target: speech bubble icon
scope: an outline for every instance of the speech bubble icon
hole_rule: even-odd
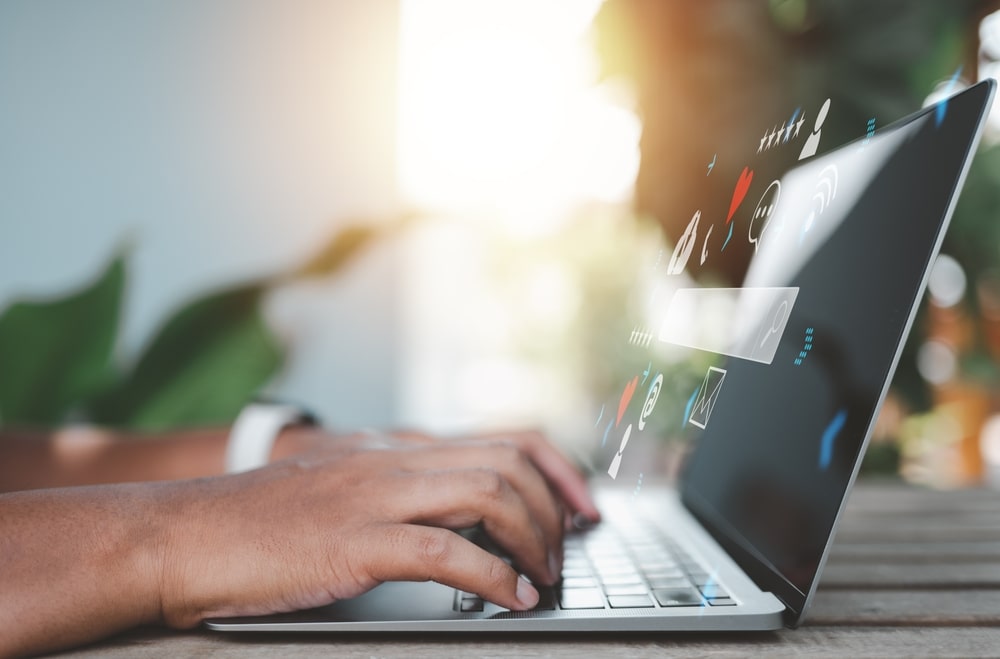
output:
[[[759,242],[774,212],[776,206],[780,197],[781,187],[779,180],[774,180],[768,187],[760,198],[751,218],[749,225],[748,235],[750,242],[754,244],[755,252],[759,247]]]

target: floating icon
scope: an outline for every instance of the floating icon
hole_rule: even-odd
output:
[[[606,445],[607,439],[612,428],[615,424],[614,419],[609,420],[608,424],[604,433],[601,444],[602,448]]]
[[[732,236],[734,226],[731,222],[733,216],[745,197],[752,181],[754,172],[745,166],[738,179],[734,190],[726,220],[726,224],[730,225],[729,231],[720,251],[724,251]]]
[[[633,498],[637,497],[640,492],[643,480],[643,473],[640,472],[636,485],[633,492]]]
[[[638,376],[636,376],[628,383],[623,391],[619,404],[615,425],[617,428],[629,404],[638,384]]]
[[[714,228],[714,224],[710,226],[708,231],[706,234],[703,244],[703,248],[700,261],[700,265],[704,264],[708,256],[708,242]]]
[[[799,239],[800,245],[806,235],[811,229],[817,218],[824,213],[836,195],[839,179],[839,173],[835,164],[829,164],[821,171],[815,187],[810,213],[806,218]]]
[[[831,104],[831,100],[829,97],[823,104],[820,109],[815,120],[813,132],[808,136],[798,158],[800,160],[813,156],[816,152],[818,148],[821,136],[821,130]]]
[[[663,375],[658,373],[651,384],[638,421],[638,428],[640,431],[644,429],[646,420],[652,413],[656,405],[663,381]]]
[[[634,328],[631,333],[629,343],[632,345],[636,345],[642,347],[648,347],[652,341],[654,337],[653,333],[640,328]]]
[[[667,275],[680,275],[684,270],[693,248],[697,237],[698,224],[701,216],[701,211],[697,209],[677,244],[667,268]]]
[[[605,409],[605,405],[602,405],[598,418],[594,425],[595,429],[600,423]]]
[[[706,176],[708,176],[712,171],[716,163],[717,158],[717,154],[714,154],[712,160],[709,164],[708,163]]]
[[[697,397],[693,402],[693,407],[689,419],[690,423],[703,429],[706,427],[721,390],[727,371],[716,367],[709,367]]]
[[[608,470],[608,473],[612,479],[616,479],[620,467],[623,454],[629,440],[633,425],[629,424],[626,429],[617,452],[613,458]]]
[[[847,409],[840,409],[825,429],[820,442],[819,464],[820,470],[826,470],[830,465],[832,461],[834,444],[837,437],[846,423],[847,417]]]
[[[760,199],[755,209],[750,222],[748,233],[749,240],[754,245],[755,253],[759,247],[760,240],[772,216],[774,208],[777,204],[780,197],[781,186],[779,180],[774,180],[768,187]]]
[[[681,427],[685,426],[690,418],[692,409],[695,401],[701,389],[699,386],[693,392],[686,403],[684,415],[681,423]]]
[[[804,119],[800,116],[801,112],[801,108],[796,108],[787,122],[781,123],[766,131],[760,140],[757,153],[778,147],[798,137]]]
[[[940,126],[945,117],[947,110],[948,99],[952,93],[952,91],[961,74],[963,67],[959,66],[949,81],[943,92],[945,98],[937,104],[935,111],[935,120],[936,126]]]
[[[645,370],[643,372],[643,379],[639,384],[644,385],[649,375],[651,368],[651,361],[650,361],[647,366]]]
[[[729,242],[732,237],[734,229],[735,224],[729,224],[729,231],[720,251],[724,251]]]
[[[862,142],[862,149],[870,143],[871,139],[874,135],[875,131],[876,118],[872,117],[868,119],[866,127],[866,134],[864,139]]]
[[[814,327],[807,327],[805,331],[805,335],[803,348],[795,359],[794,361],[794,365],[798,366],[802,364],[804,360],[813,347]]]
[[[791,137],[793,128],[796,123],[796,119],[801,111],[801,108],[797,108],[794,112],[792,116],[785,127],[784,132],[784,138],[782,141],[783,143],[787,143]]]
[[[771,338],[776,336],[780,338],[783,327],[788,318],[789,304],[787,300],[782,300],[773,316],[771,322],[767,327],[767,331],[760,343],[759,348],[763,348]]]
[[[732,197],[728,213],[727,212],[726,223],[730,222],[735,212],[743,201],[748,191],[753,178],[754,171],[745,166],[737,181]]]

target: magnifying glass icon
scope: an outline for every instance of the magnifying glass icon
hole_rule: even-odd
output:
[[[759,347],[763,348],[771,336],[771,335],[779,333],[786,318],[789,305],[787,300],[783,300],[779,306],[775,314],[770,328],[761,342]]]

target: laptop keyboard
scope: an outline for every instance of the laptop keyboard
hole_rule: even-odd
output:
[[[561,582],[554,587],[539,587],[540,600],[535,610],[634,609],[737,606],[737,602],[729,594],[701,564],[690,556],[674,541],[651,524],[618,528],[606,522],[592,530],[567,536]],[[484,601],[476,595],[458,591],[456,595],[455,610],[463,612],[483,612]]]

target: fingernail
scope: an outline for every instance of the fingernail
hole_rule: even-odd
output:
[[[590,518],[583,513],[579,512],[574,514],[572,521],[573,527],[578,530],[585,530],[593,527],[596,523],[596,521]]]
[[[526,609],[532,608],[538,604],[540,595],[537,590],[522,576],[517,579],[516,598]]]

